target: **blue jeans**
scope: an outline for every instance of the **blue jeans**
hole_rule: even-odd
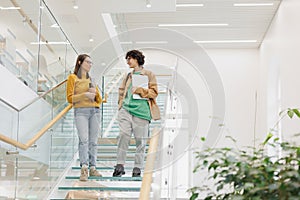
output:
[[[79,140],[79,151],[80,167],[84,164],[88,166],[96,166],[97,152],[97,145],[98,135],[100,132],[100,110],[101,109],[92,107],[93,108],[75,108],[74,110],[75,122],[78,134]]]

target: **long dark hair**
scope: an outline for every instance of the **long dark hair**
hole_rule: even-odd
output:
[[[79,55],[78,55],[75,66],[74,73],[77,77],[81,79],[82,77],[81,69],[81,65],[88,56],[90,59],[90,56],[86,54],[81,54]],[[89,74],[87,72],[86,78],[89,78]]]

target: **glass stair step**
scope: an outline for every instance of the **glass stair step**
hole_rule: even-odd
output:
[[[106,180],[113,181],[142,181],[142,177],[110,177],[112,176],[108,177],[97,177],[93,176],[95,177],[88,177],[89,180],[93,180],[108,181]],[[79,180],[79,176],[66,176],[65,179],[72,180]]]

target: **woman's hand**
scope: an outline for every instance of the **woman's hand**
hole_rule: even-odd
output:
[[[89,88],[88,92],[92,93],[96,93],[96,88],[92,87],[93,88]]]
[[[94,101],[96,94],[97,93],[87,92],[85,93],[86,97],[88,97],[90,100]]]

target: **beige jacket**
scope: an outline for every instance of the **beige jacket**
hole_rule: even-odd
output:
[[[156,98],[158,94],[157,82],[155,76],[152,72],[148,70],[142,69],[141,74],[141,75],[145,75],[148,76],[148,81],[149,79],[148,85],[148,89],[142,88],[143,87],[138,87],[135,92],[135,94],[139,94],[141,97],[150,99],[148,101],[148,102],[150,109],[152,119],[156,120],[160,119],[160,112],[159,108],[156,103]],[[119,88],[119,96],[118,101],[119,109],[121,109],[123,101],[127,93],[128,88],[130,85],[132,81],[132,76],[133,72],[130,73],[125,75],[121,84]]]

